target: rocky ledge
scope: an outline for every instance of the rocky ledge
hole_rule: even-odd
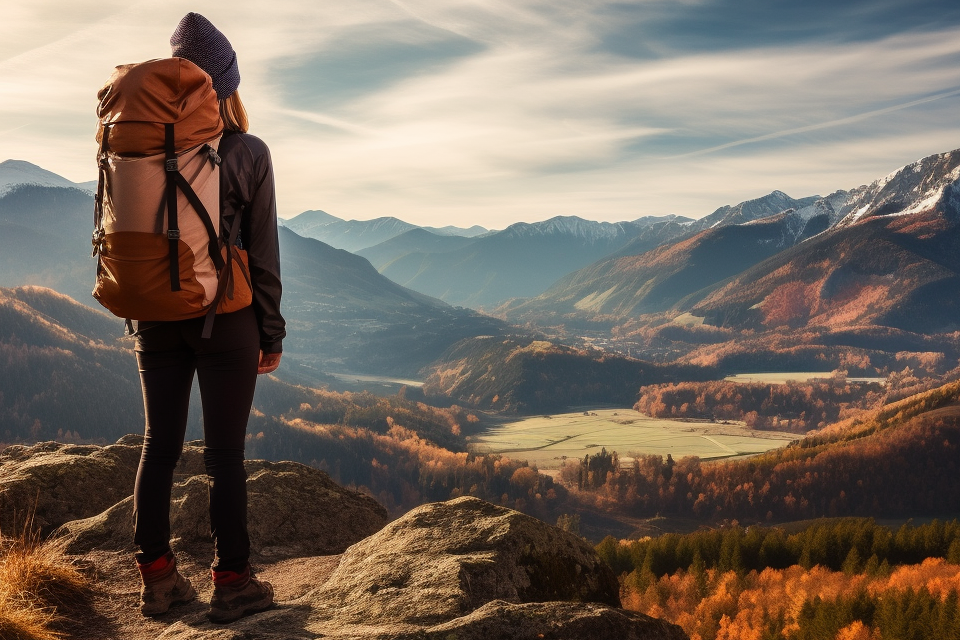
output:
[[[205,566],[211,555],[206,509],[207,489],[198,442],[186,447],[173,492],[172,522],[174,545],[183,569],[200,590],[200,599],[153,620],[143,619],[135,609],[137,580],[131,559],[132,488],[139,443],[132,436],[108,447],[72,446],[52,443],[9,449],[0,456],[0,504],[5,508],[31,495],[44,528],[58,527],[55,533],[72,559],[90,566],[98,581],[93,616],[98,622],[95,630],[77,622],[78,636],[95,631],[103,638],[186,640],[291,640],[321,638],[377,640],[607,639],[614,640],[679,640],[687,637],[679,627],[620,607],[617,579],[586,541],[524,514],[470,497],[420,506],[389,524],[384,509],[368,496],[342,488],[320,471],[291,462],[248,461],[249,526],[261,573],[279,586],[277,607],[226,626],[211,625],[204,616],[211,589]]]

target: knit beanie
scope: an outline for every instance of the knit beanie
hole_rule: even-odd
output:
[[[227,98],[237,89],[240,79],[235,52],[227,38],[204,16],[192,12],[183,17],[170,39],[172,50],[172,56],[186,59],[197,65],[211,76],[214,89],[219,99]]]

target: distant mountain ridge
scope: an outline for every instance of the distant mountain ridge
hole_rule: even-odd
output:
[[[75,188],[92,194],[96,189],[97,182],[93,181],[81,183],[75,183],[45,169],[26,161],[11,159],[0,162],[0,195],[7,193],[15,186],[24,184],[29,185],[68,188]]]
[[[683,224],[693,221],[678,216],[646,217],[630,222],[613,223],[590,221],[574,216],[559,216],[534,223],[516,223],[503,230],[476,238],[473,242],[454,248],[452,242],[438,242],[433,250],[416,250],[386,260],[388,247],[376,247],[363,251],[385,276],[408,287],[441,299],[450,304],[478,308],[492,308],[511,298],[536,296],[563,275],[574,271],[621,249],[638,236],[647,231],[658,242],[683,229]]]
[[[485,228],[475,225],[469,228],[446,226],[441,228],[423,227],[409,223],[394,217],[382,217],[364,221],[356,220],[344,220],[320,210],[307,211],[287,220],[282,221],[282,225],[302,236],[320,240],[334,247],[355,252],[374,246],[413,229],[424,229],[439,236],[451,236],[474,237],[489,232]]]

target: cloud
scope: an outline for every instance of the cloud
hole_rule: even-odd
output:
[[[263,2],[239,0],[228,7],[212,0],[143,0],[132,6],[115,2],[103,12],[86,0],[46,0],[10,11],[15,29],[0,49],[0,136],[6,154],[32,161],[78,182],[92,177],[94,94],[116,64],[166,55],[168,35],[186,11],[204,12],[231,40],[239,54],[242,94],[256,133],[273,149],[282,215],[318,208],[352,219],[394,214],[420,224],[479,223],[494,226],[566,213],[610,221],[671,212],[694,216],[777,189],[800,195],[858,185],[919,157],[959,146],[955,114],[960,76],[960,9],[943,2],[811,2],[801,11],[780,3],[726,0],[613,2],[592,0],[355,0],[349,3]]]

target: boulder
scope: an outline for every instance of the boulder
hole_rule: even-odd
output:
[[[33,523],[44,536],[65,522],[97,515],[132,494],[141,452],[142,436],[130,435],[120,439],[116,444],[107,446],[66,444],[54,442],[39,443],[32,446],[12,445],[0,451],[0,531],[15,531],[23,527],[27,518],[33,517]],[[194,442],[185,447],[176,471],[181,478],[194,473],[203,473],[202,443]]]
[[[253,551],[261,558],[270,560],[342,553],[348,546],[380,529],[387,522],[387,512],[380,504],[366,495],[340,487],[323,472],[298,463],[252,460],[246,462],[248,501],[248,527]],[[133,500],[130,496],[98,515],[64,524],[57,533],[66,546],[68,553],[81,554],[93,550],[132,551]],[[174,547],[185,548],[210,544],[207,477],[203,475],[190,477],[174,485],[171,498],[171,531]]]
[[[450,638],[535,637],[552,629],[553,637],[578,637],[573,630],[590,627],[591,621],[616,629],[617,638],[684,638],[679,628],[620,610],[619,585],[612,571],[585,540],[526,515],[469,496],[445,502],[425,505],[412,511],[347,550],[325,584],[302,599],[309,601],[312,611],[307,630],[332,637],[382,638],[423,637]]]
[[[182,617],[162,631],[160,640],[295,640],[320,637],[347,640],[563,640],[578,638],[602,640],[682,640],[688,637],[675,625],[619,608],[617,581],[589,544],[579,538],[521,513],[468,497],[419,507],[343,552],[338,565],[322,585],[269,611],[239,620],[225,628],[207,623],[199,611]],[[282,581],[284,576],[267,572],[269,579]]]

